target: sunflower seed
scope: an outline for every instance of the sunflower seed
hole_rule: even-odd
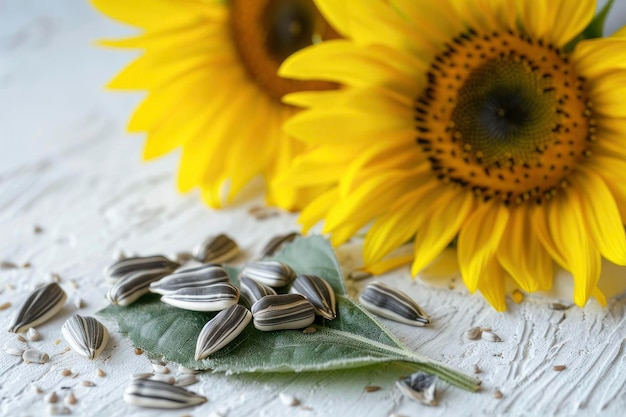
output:
[[[503,398],[503,395],[501,391],[499,390],[495,390],[494,394],[494,398],[499,399]]]
[[[195,353],[195,359],[199,360],[203,359],[227,345],[239,335],[251,321],[252,315],[248,309],[239,304],[235,304],[217,314],[213,319],[206,323],[198,336]]]
[[[242,297],[247,301],[251,307],[255,302],[268,295],[277,295],[276,291],[272,288],[245,276],[240,276],[239,280],[239,284]]]
[[[437,376],[420,371],[398,381],[396,381],[396,385],[405,396],[415,401],[430,405],[436,405],[436,388]]]
[[[26,340],[21,334],[17,334],[16,337],[17,340],[24,343],[26,342]]]
[[[235,241],[225,234],[218,234],[220,235],[210,237],[195,247],[192,253],[195,259],[204,263],[219,263],[229,261],[238,255],[240,250]]]
[[[157,281],[151,283],[149,288],[150,292],[166,295],[174,292],[183,288],[194,288],[207,286],[218,283],[229,283],[229,278],[228,274],[224,268],[213,264],[209,264],[178,271],[164,277]]]
[[[380,386],[366,386],[365,389],[365,391],[369,393],[376,392],[382,389]]]
[[[50,358],[48,354],[34,349],[28,349],[23,352],[22,357],[25,363],[32,363],[43,364],[48,362]]]
[[[149,285],[153,282],[158,280],[169,272],[164,269],[151,269],[131,273],[118,280],[110,289],[106,297],[114,304],[122,306],[126,306],[131,304],[143,295],[149,293]]]
[[[259,262],[254,262],[244,267],[240,274],[240,277],[246,277],[273,288],[280,288],[290,284],[295,279],[296,275],[292,268],[285,264],[275,261],[257,261]]]
[[[33,291],[22,305],[12,325],[10,326],[9,331],[17,333],[22,332],[30,327],[34,327],[48,320],[61,310],[68,296],[58,284],[53,282],[43,286]]]
[[[282,403],[286,406],[296,406],[300,404],[300,401],[292,395],[282,392],[280,393],[279,394],[279,398]]]
[[[334,291],[331,285],[325,280],[318,276],[301,274],[296,277],[290,289],[290,293],[303,295],[313,306],[315,313],[329,320],[336,319],[336,300]]]
[[[71,391],[70,393],[68,393],[64,400],[66,404],[71,405],[75,405],[77,402],[77,400],[75,396]]]
[[[285,244],[293,241],[297,237],[301,235],[295,231],[290,233],[276,236],[269,241],[264,247],[261,251],[260,258],[263,258],[271,256],[279,249]]]
[[[85,317],[75,314],[64,322],[61,331],[62,335],[67,342],[76,352],[89,359],[93,359],[97,358],[108,342],[108,331],[105,326],[93,317]]]
[[[197,405],[208,401],[205,397],[198,395],[183,388],[162,382],[143,379],[138,379],[130,382],[124,393],[124,401],[131,405],[145,407],[171,409],[178,408],[182,408]]]
[[[106,278],[109,283],[114,283],[123,277],[133,273],[149,270],[162,270],[164,275],[171,272],[181,265],[161,255],[153,255],[155,256],[138,257],[134,257],[122,259],[114,263],[105,269],[103,272]]]
[[[490,331],[483,331],[481,335],[481,338],[488,341],[493,342],[502,342],[502,339],[496,334]]]
[[[15,356],[22,356],[24,352],[24,349],[12,347],[5,347],[4,349],[7,354]]]
[[[173,385],[175,382],[175,377],[170,375],[158,374],[152,374],[148,379],[155,381],[158,381]]]
[[[225,283],[220,283],[209,286],[194,288],[183,288],[173,293],[161,296],[161,301],[178,308],[194,311],[220,311],[238,303],[239,297],[239,289],[231,284]]]
[[[170,373],[170,369],[167,366],[159,364],[152,364],[153,370],[154,373],[163,374],[168,374]]]
[[[134,353],[137,355],[139,355],[143,354],[143,350],[141,348],[135,347],[134,349]]]
[[[18,267],[18,265],[10,261],[1,261],[0,264],[0,269],[17,269]]]
[[[467,339],[474,340],[479,339],[481,336],[482,331],[480,327],[476,326],[469,329],[464,333],[464,335]]]
[[[93,387],[97,385],[91,381],[87,380],[83,380],[82,383],[83,386],[88,387]]]
[[[411,299],[408,295],[401,291],[393,289],[382,283],[375,282],[366,286],[359,299],[364,308],[377,315],[399,322],[420,327],[426,326],[430,324],[430,320],[428,316],[415,301]]]
[[[99,367],[96,371],[96,373],[98,377],[102,377],[106,376],[106,372],[100,368]]]
[[[44,397],[45,401],[49,403],[54,403],[58,402],[58,397],[55,391],[52,391]]]
[[[73,372],[69,369],[64,369],[61,373],[62,376],[65,377],[70,376],[72,373]]]
[[[551,303],[549,306],[549,308],[553,310],[560,311],[568,310],[571,307],[560,303]]]
[[[40,334],[35,328],[31,327],[27,330],[27,338],[31,341],[36,341],[40,340],[41,337]]]
[[[3,310],[10,308],[12,305],[12,303],[10,302],[6,302],[0,305],[0,311]]]
[[[252,307],[253,321],[255,328],[262,331],[282,330],[291,329],[300,329],[308,326],[314,322],[315,314],[312,304],[302,296],[297,294],[269,295],[256,302]]]
[[[554,367],[553,365],[553,370],[557,372],[560,372],[566,369],[566,366],[564,365],[555,365]]]
[[[317,328],[313,327],[306,327],[303,331],[304,334],[311,334],[317,332]]]
[[[64,406],[50,405],[48,408],[48,415],[67,415],[71,414],[71,410],[68,408]]]
[[[194,375],[188,374],[184,374],[184,375],[177,377],[175,382],[174,385],[182,387],[187,386],[194,384],[198,381],[196,376]]]

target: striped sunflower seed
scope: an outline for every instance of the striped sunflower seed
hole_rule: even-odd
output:
[[[396,382],[396,385],[404,395],[413,400],[428,405],[436,405],[436,388],[437,376],[420,371]]]
[[[301,274],[296,277],[290,289],[290,293],[303,295],[313,306],[315,313],[329,320],[336,318],[336,300],[334,291],[331,285],[325,280],[318,276]]]
[[[224,347],[238,336],[250,322],[252,318],[251,312],[246,308],[239,304],[235,304],[217,314],[213,319],[206,323],[198,336],[195,353],[195,359],[199,360],[203,359]]]
[[[248,303],[251,307],[255,302],[268,295],[277,295],[276,291],[272,288],[268,286],[262,284],[252,279],[245,276],[240,276],[240,280],[239,284],[241,293],[241,295]]]
[[[236,242],[228,236],[224,234],[218,234],[220,235],[210,237],[195,247],[192,252],[195,259],[204,263],[220,263],[228,261],[234,258],[239,254],[240,250]]]
[[[165,382],[143,379],[136,379],[131,381],[125,390],[123,396],[125,402],[129,404],[142,407],[172,409],[189,407],[201,404],[207,401],[206,397],[198,395],[183,388]]]
[[[288,285],[295,279],[296,274],[290,266],[276,261],[258,261],[250,264],[243,268],[240,274],[240,277],[246,277],[273,288],[280,288]]]
[[[359,299],[364,308],[377,315],[399,322],[415,326],[423,327],[430,324],[430,320],[428,316],[415,301],[411,299],[408,295],[401,291],[393,289],[382,283],[375,282],[366,286]]]
[[[173,271],[181,265],[161,255],[153,255],[155,256],[136,257],[132,257],[119,260],[106,268],[103,272],[108,282],[112,284],[116,282],[123,277],[136,272],[148,270],[163,270],[164,275]]]
[[[66,341],[76,352],[90,359],[96,359],[105,347],[108,341],[108,331],[105,326],[93,317],[85,317],[75,314],[64,322],[61,331],[62,335]]]
[[[33,291],[22,305],[9,329],[10,332],[18,333],[26,331],[29,327],[34,327],[47,321],[60,311],[65,303],[67,296],[59,284],[52,282]]]
[[[293,241],[297,237],[301,235],[295,231],[290,233],[276,236],[269,241],[264,247],[261,251],[260,258],[263,258],[271,256],[277,251],[285,244]]]
[[[131,273],[118,280],[109,290],[107,297],[113,304],[123,306],[129,305],[143,295],[148,293],[150,284],[160,279],[169,272],[165,269],[159,268],[160,269],[143,270]]]
[[[157,281],[150,283],[149,291],[163,295],[171,294],[183,288],[194,288],[207,286],[219,283],[229,283],[229,275],[223,267],[212,264],[208,264],[197,267],[194,267],[176,272],[166,276]]]
[[[178,308],[194,311],[220,311],[238,303],[240,294],[238,288],[228,283],[219,283],[208,286],[196,288],[184,288],[170,294],[161,296],[161,301]]]
[[[282,294],[278,295],[269,295],[256,302],[252,307],[253,323],[258,330],[265,331],[296,329],[300,329],[308,326],[313,323],[315,316],[315,312],[311,303],[304,296],[297,294]]]

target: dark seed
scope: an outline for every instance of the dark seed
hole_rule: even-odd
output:
[[[315,314],[312,304],[302,296],[298,294],[282,294],[280,295],[269,295],[256,302],[252,307],[253,321],[254,325],[258,330],[265,331],[293,329],[300,329],[308,326],[314,322]]]
[[[298,294],[302,295],[309,300],[317,314],[329,320],[336,318],[336,300],[334,291],[331,285],[321,277],[313,275],[306,275],[302,274],[297,276],[290,289],[290,293]]]

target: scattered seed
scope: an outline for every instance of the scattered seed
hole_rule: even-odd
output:
[[[79,354],[93,360],[99,356],[99,355],[106,346],[109,337],[107,328],[101,323],[93,317],[85,317],[75,314],[64,322],[61,331],[62,335],[69,345]]]
[[[181,289],[188,288],[199,288],[221,283],[229,283],[229,276],[225,269],[218,265],[212,264],[208,264],[195,267],[187,268],[179,270],[156,281],[151,283],[149,287],[150,292],[166,295],[171,294]]]
[[[27,341],[21,334],[17,334],[16,337],[17,340],[24,343]]]
[[[153,369],[154,373],[163,374],[168,374],[170,373],[170,369],[167,366],[159,364],[152,364]]]
[[[71,391],[65,398],[65,403],[69,405],[75,405],[77,402],[77,400],[75,396]]]
[[[568,310],[571,307],[560,303],[554,302],[556,303],[551,303],[549,306],[549,308],[553,310],[560,311]]]
[[[52,281],[58,283],[62,282],[61,281],[61,278],[59,274],[55,273],[50,273],[49,272],[47,281]]]
[[[34,394],[39,394],[43,393],[43,390],[38,386],[33,384],[31,389]]]
[[[513,301],[517,304],[521,303],[524,299],[525,298],[524,294],[520,291],[516,289],[512,293],[512,297]]]
[[[309,334],[314,333],[318,330],[314,327],[306,327],[303,331],[304,334]]]
[[[76,309],[80,309],[84,307],[85,305],[84,301],[79,296],[75,296],[77,297],[74,297],[74,305]]]
[[[258,301],[252,306],[253,324],[258,330],[267,331],[293,329],[300,329],[308,326],[312,324],[315,318],[315,313],[312,304],[302,296],[298,294],[281,294],[267,296]]]
[[[494,394],[494,398],[499,399],[503,398],[503,395],[501,391],[499,390],[495,390]]]
[[[242,305],[236,304],[220,312],[204,326],[199,335],[197,340],[195,354],[195,359],[200,360],[205,358],[224,347],[238,336],[252,320],[252,313]]]
[[[348,273],[348,279],[354,281],[360,281],[371,277],[374,275],[369,272],[361,270],[355,270]]]
[[[151,373],[136,373],[132,375],[131,374],[131,379],[148,379],[155,374]]]
[[[24,349],[12,347],[5,347],[4,349],[7,354],[15,356],[22,356],[24,352]]]
[[[366,392],[370,393],[378,391],[382,389],[380,386],[366,386],[365,389]]]
[[[194,369],[188,368],[182,365],[179,365],[178,369],[178,373],[183,374],[197,374],[198,372],[198,371]]]
[[[27,269],[31,267],[33,265],[29,262],[25,262],[24,264],[23,262],[22,268]]]
[[[97,385],[91,381],[87,380],[83,380],[82,383],[83,386],[88,387],[93,387]]]
[[[35,234],[39,234],[43,232],[43,228],[42,227],[38,225],[34,225],[33,227],[33,231]]]
[[[65,302],[67,295],[57,283],[50,283],[33,291],[22,305],[14,321],[9,329],[10,332],[19,333],[24,331],[30,327],[34,327],[48,320],[61,310]]]
[[[480,327],[472,327],[465,332],[464,335],[467,339],[473,340],[480,339],[482,331]]]
[[[332,287],[327,281],[320,277],[315,275],[308,275],[302,274],[297,276],[293,282],[289,292],[302,295],[312,304],[316,314],[321,316],[328,320],[332,320],[336,318],[336,300],[334,291]]]
[[[428,316],[416,302],[403,292],[392,288],[379,282],[375,282],[366,286],[365,290],[360,295],[359,300],[365,309],[377,315],[402,323],[420,327],[426,326],[430,324],[430,320]]]
[[[239,283],[241,295],[247,303],[251,306],[256,302],[262,298],[268,295],[277,295],[276,291],[270,287],[245,276],[239,276]]]
[[[184,387],[184,386],[188,386],[194,384],[198,381],[196,376],[194,375],[186,374],[176,378],[174,385]]]
[[[480,368],[477,364],[474,364],[474,373],[477,374],[482,372]]]
[[[8,261],[1,261],[0,264],[0,269],[14,269],[18,268],[18,265],[12,262]]]
[[[31,341],[37,341],[41,339],[41,335],[40,334],[35,328],[32,327],[27,330],[27,338]]]
[[[180,387],[158,381],[142,379],[137,379],[130,382],[124,393],[124,401],[131,405],[145,407],[170,409],[177,408],[183,408],[200,404],[207,401],[206,397],[201,396]]]
[[[96,371],[96,373],[98,377],[102,377],[106,376],[106,372],[100,368],[99,367]]]
[[[208,286],[195,288],[183,288],[170,294],[161,296],[161,301],[178,308],[194,311],[220,311],[238,303],[239,299],[240,293],[238,288],[228,283],[219,283]]]
[[[157,269],[143,270],[130,273],[122,277],[112,286],[107,294],[107,298],[115,305],[126,306],[131,304],[142,296],[148,293],[150,284],[160,279],[169,273],[169,270],[162,268]]]
[[[220,263],[228,261],[234,258],[239,254],[240,250],[236,242],[228,236],[224,234],[218,234],[220,235],[210,237],[195,247],[192,253],[195,259],[203,263]]]
[[[249,264],[243,268],[240,274],[240,282],[242,277],[246,277],[273,288],[280,288],[290,284],[295,279],[296,275],[295,271],[288,265],[275,261],[260,261]]]
[[[170,375],[160,374],[152,374],[148,379],[155,381],[158,381],[163,382],[169,384],[174,384],[175,382],[175,377]]]
[[[286,406],[292,406],[290,407],[296,406],[300,404],[300,402],[298,399],[291,395],[281,392],[279,396],[280,401]]]
[[[0,311],[3,310],[5,310],[11,307],[12,305],[12,303],[10,302],[6,302],[0,305]]]
[[[55,344],[53,345],[59,345],[60,341],[61,341],[60,339],[56,339],[53,343]]]
[[[140,348],[136,347],[135,349],[134,347],[134,353],[137,355],[141,355],[143,352],[144,351]]]
[[[553,365],[553,370],[557,372],[560,372],[566,369],[566,366],[564,365],[555,365],[554,367]]]
[[[79,287],[78,283],[74,280],[70,280],[69,283],[70,287],[74,288],[72,289],[77,289]]]
[[[265,258],[271,256],[279,249],[285,244],[293,241],[297,237],[301,235],[296,232],[292,232],[287,234],[276,236],[269,241],[264,247],[261,251],[260,258]]]
[[[73,372],[69,369],[64,369],[61,373],[62,376],[66,377],[71,375],[72,373]]]
[[[68,408],[64,406],[50,405],[48,408],[48,414],[51,415],[67,415],[71,414],[71,410]]]
[[[492,342],[502,342],[502,339],[496,334],[491,331],[484,331],[481,333],[481,337],[484,341],[485,340]]]
[[[34,349],[28,349],[23,352],[22,357],[25,363],[35,363],[40,364],[47,363],[50,359],[48,354]]]
[[[180,264],[169,259],[161,255],[153,255],[155,256],[135,257],[127,258],[120,260],[105,268],[103,272],[108,282],[113,283],[117,282],[120,279],[131,274],[151,270],[159,270],[163,272],[162,276],[166,275],[180,266]]]
[[[53,404],[58,402],[58,397],[55,391],[52,391],[44,397],[45,401],[49,403],[53,403]]]
[[[428,405],[436,405],[436,388],[437,376],[420,371],[396,382],[396,385],[404,395],[413,400]]]

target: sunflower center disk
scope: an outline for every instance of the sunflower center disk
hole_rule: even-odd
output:
[[[428,73],[428,86],[416,101],[417,141],[426,153],[438,178],[443,182],[471,188],[478,195],[486,199],[498,198],[507,204],[528,201],[540,203],[555,196],[560,189],[568,185],[567,176],[582,159],[590,155],[590,147],[594,139],[595,123],[591,116],[591,104],[585,98],[585,80],[576,75],[566,56],[555,48],[531,41],[523,35],[514,33],[494,33],[482,36],[473,32],[459,36],[442,54],[435,58]]]
[[[231,34],[242,63],[253,80],[271,96],[279,100],[284,95],[293,92],[305,90],[321,90],[335,88],[335,83],[316,81],[297,81],[277,77],[277,69],[287,57],[301,49],[324,40],[340,37],[325,21],[311,0],[229,0]]]

